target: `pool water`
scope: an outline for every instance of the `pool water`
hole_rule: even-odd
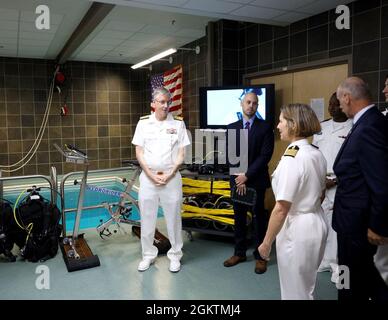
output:
[[[95,209],[83,210],[81,216],[80,229],[96,228],[101,223],[101,219],[104,222],[110,218],[109,212],[104,208],[99,208]],[[104,202],[112,203],[119,202],[119,197],[96,192],[85,190],[83,207],[98,205]],[[70,209],[77,208],[80,185],[76,186],[65,186],[65,209]],[[109,183],[102,183],[100,182],[96,185],[116,191],[124,191],[125,187],[122,183],[109,181]],[[72,232],[73,230],[75,221],[76,211],[66,212],[66,232]],[[20,192],[13,192],[11,193],[4,193],[4,198],[15,204]],[[139,220],[140,218],[138,210],[132,205],[132,212],[130,219],[135,220]],[[50,189],[40,189],[42,190],[38,193],[46,199],[50,199]],[[136,200],[138,197],[137,192],[133,191],[130,193]],[[161,208],[159,208],[158,217],[164,216]],[[60,198],[58,195],[57,205],[60,209]],[[28,193],[24,193],[20,200],[21,201]],[[117,208],[114,205],[113,211]]]

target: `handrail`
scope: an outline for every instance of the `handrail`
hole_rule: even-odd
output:
[[[104,204],[99,204],[101,205],[96,205],[88,206],[81,208],[84,210],[90,210],[94,209],[105,208]],[[73,212],[77,211],[77,208],[72,208],[68,209],[64,209],[65,213]],[[110,205],[117,206],[121,203],[119,202],[112,202],[114,203],[109,203]],[[129,201],[125,201],[124,204],[130,204],[133,202]]]
[[[62,177],[60,185],[61,203],[61,207],[63,232],[63,236],[66,237],[66,225],[65,194],[65,183],[68,178],[75,175],[82,175],[84,174],[84,170],[82,171],[70,172]],[[134,166],[131,166],[127,167],[114,168],[106,169],[102,169],[90,170],[89,173],[94,173],[113,172],[118,171],[129,170],[134,168]],[[82,210],[85,209],[82,205]]]
[[[32,175],[28,176],[24,176],[6,177],[0,177],[0,183],[4,182],[5,181],[19,180],[32,179],[42,179],[46,180],[49,184],[50,185],[51,199],[53,199],[55,192],[53,191],[54,187],[52,183],[52,181],[50,177],[42,175]]]

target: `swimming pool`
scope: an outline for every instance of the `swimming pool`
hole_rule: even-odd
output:
[[[109,212],[104,208],[99,208],[95,209],[82,210],[80,225],[80,229],[96,228],[101,222],[101,220],[106,221],[110,216]],[[98,205],[104,202],[113,203],[119,202],[119,198],[116,196],[109,195],[88,190],[85,191],[83,207]],[[102,178],[94,179],[88,179],[88,184],[106,188],[116,191],[125,191],[125,184],[121,182],[121,178],[117,177],[107,177],[106,179]],[[68,184],[70,185],[65,185],[65,210],[77,208],[78,198],[80,189],[80,185]],[[66,231],[72,233],[75,221],[76,211],[66,212]],[[22,190],[9,190],[4,193],[4,198],[10,201],[14,204]],[[139,213],[135,206],[132,206],[132,211],[131,220],[140,220]],[[50,199],[50,190],[43,187],[39,193],[46,199]],[[137,192],[132,190],[131,194],[136,200],[138,197]],[[161,207],[158,212],[158,217],[164,216]],[[60,198],[58,195],[57,205],[60,209]],[[21,199],[27,194],[26,192]]]

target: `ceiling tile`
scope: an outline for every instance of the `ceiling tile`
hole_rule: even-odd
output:
[[[18,39],[15,37],[8,37],[10,38],[1,37],[0,41],[0,45],[17,45],[17,43]]]
[[[226,0],[226,2],[232,2],[236,3],[247,4],[253,1],[254,0]]]
[[[17,49],[16,48],[6,49],[7,48],[3,49],[0,48],[0,56],[7,57],[12,57],[16,56],[17,52]]]
[[[140,47],[144,47],[140,42],[136,41],[127,40],[125,41],[118,46],[117,45],[117,49],[123,48],[121,49],[127,49],[132,47],[135,48]]]
[[[254,18],[266,19],[270,19],[283,13],[285,13],[285,11],[280,10],[276,9],[266,8],[248,5],[229,13],[233,16],[249,17]]]
[[[206,35],[206,31],[204,29],[203,31],[201,30],[185,28],[186,29],[182,29],[174,34],[177,36],[186,37],[194,38],[197,39],[202,37]]]
[[[0,30],[0,42],[2,38],[15,38],[13,37],[17,38],[18,33],[17,30]]]
[[[81,52],[108,52],[112,50],[112,46],[98,46],[88,45],[90,46],[86,46]]]
[[[19,12],[18,10],[10,9],[0,8],[0,20],[2,21],[6,20],[7,21],[17,21],[19,18]]]
[[[187,2],[187,0],[137,0],[133,1],[130,1],[135,3],[137,2],[140,3],[156,4],[158,5],[177,6],[181,6]]]
[[[46,48],[50,46],[51,41],[50,40],[38,39],[33,39],[19,38],[19,45],[30,46],[39,46],[46,47]]]
[[[73,57],[73,56],[68,59],[71,61],[79,61],[92,62],[97,61],[97,58],[93,57],[85,56],[86,57],[78,56]]]
[[[26,31],[21,31],[19,32],[19,36],[20,38],[31,39],[35,39],[39,40],[42,39],[47,40],[51,40],[54,38],[55,34],[46,32],[43,30],[39,30],[41,31],[34,31],[30,32]]]
[[[193,38],[177,37],[175,38],[178,45],[181,46],[185,45],[193,41]]]
[[[346,4],[352,1],[347,0],[343,0],[343,1],[336,0],[320,0],[299,8],[298,9],[297,11],[303,12],[311,14],[317,14],[327,10],[336,8],[338,5],[342,4]]]
[[[120,56],[117,60],[117,58],[109,57],[103,57],[99,59],[98,58],[98,62],[113,63],[117,63],[123,59]]]
[[[184,8],[205,11],[210,14],[210,13],[214,12],[219,13],[228,13],[242,6],[240,5],[242,4],[221,1],[219,0],[189,0],[189,2],[183,6]]]
[[[316,0],[286,0],[288,1],[280,0],[256,0],[252,2],[251,1],[250,5],[256,5],[254,6],[273,8],[277,9],[288,10],[297,11],[296,9],[302,6],[304,6],[312,3],[318,1]]]
[[[17,20],[13,21],[5,20],[0,19],[0,30],[18,30],[18,24]]]
[[[146,55],[148,57],[152,56],[150,55],[145,54],[145,52],[149,52],[143,48],[140,50],[124,50],[121,52],[124,58],[125,57],[137,57],[144,53],[144,59]]]
[[[18,49],[19,54],[21,53],[28,52],[36,54],[38,53],[45,54],[47,50],[47,47],[43,47],[25,46],[20,46],[19,44]]]
[[[92,53],[80,53],[75,56],[79,57],[93,57],[100,58],[105,54],[94,52],[90,52]]]
[[[136,41],[138,41],[142,43],[146,43],[150,41],[159,41],[163,39],[164,37],[163,35],[155,34],[148,34],[137,32],[139,33],[136,33],[127,40]]]
[[[108,38],[125,40],[127,39],[135,33],[133,32],[124,31],[102,30],[98,35],[99,38]]]
[[[29,32],[32,31],[48,33],[55,33],[58,31],[59,25],[57,25],[50,23],[50,28],[48,29],[41,29],[43,30],[36,29],[35,24],[36,23],[32,22],[21,21],[19,24],[19,30],[21,31],[25,31]]]
[[[108,45],[115,46],[121,43],[123,41],[119,39],[107,38],[101,38],[97,37],[90,41],[89,45],[90,44],[101,45]]]
[[[141,30],[145,25],[144,23],[138,22],[132,22],[118,21],[114,21],[110,20],[104,27],[104,29],[110,30],[127,31],[131,31],[135,32]]]
[[[5,46],[3,47],[5,48],[0,48],[0,56],[8,56],[6,55],[7,51],[9,53],[16,53],[17,51],[17,46],[15,45],[10,46],[12,45],[7,46],[9,45]]]
[[[288,22],[290,23],[298,21],[308,17],[309,15],[304,13],[292,12],[288,12],[284,14],[276,17],[273,19],[282,22]]]
[[[166,35],[170,35],[176,33],[179,29],[179,27],[175,26],[169,26],[151,25],[146,25],[141,31],[142,33],[159,34]]]
[[[22,58],[39,59],[52,59],[52,57],[45,55],[39,54],[41,53],[35,53],[37,54],[27,52],[23,52],[18,54],[18,57]]]
[[[31,22],[35,22],[37,18],[39,15],[34,12],[30,11],[21,11],[20,20],[23,21]],[[50,24],[56,24],[56,25],[60,24],[64,16],[64,15],[59,14],[55,14],[51,12],[50,13]]]

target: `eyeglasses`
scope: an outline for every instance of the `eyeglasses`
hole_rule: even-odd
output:
[[[172,102],[171,101],[159,100],[154,100],[154,102],[157,102],[161,105],[165,105],[166,103],[169,107],[170,106]]]

